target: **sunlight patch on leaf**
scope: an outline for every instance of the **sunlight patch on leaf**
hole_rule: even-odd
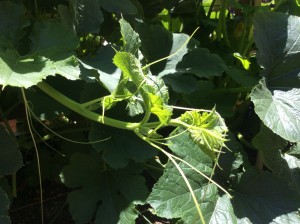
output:
[[[292,142],[296,142],[300,141],[300,89],[293,89],[289,91],[283,92],[285,91],[275,90],[272,94],[266,86],[265,80],[262,80],[252,91],[250,96],[255,106],[255,111],[260,118],[267,127],[280,136],[287,140]]]

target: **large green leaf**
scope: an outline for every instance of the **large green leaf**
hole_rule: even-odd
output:
[[[0,142],[0,177],[4,176],[5,175],[9,175],[15,173],[22,165],[22,156],[18,148],[18,146],[2,125],[0,125],[0,137],[1,135]]]
[[[254,25],[255,29],[254,38],[258,49],[257,56],[258,62],[264,69],[261,75],[266,78],[267,87],[274,89],[299,88],[300,84],[300,51],[299,53],[300,45],[300,18],[296,16],[292,16],[287,14],[281,13],[268,12],[264,11],[265,12],[256,13],[254,17]]]
[[[3,224],[11,224],[10,217],[9,219],[8,212],[9,204],[9,200],[6,194],[2,189],[0,186],[0,223]]]
[[[5,87],[7,85],[27,88],[38,83],[48,76],[52,75],[59,74],[69,79],[74,80],[79,78],[79,68],[77,60],[72,55],[77,46],[78,42],[77,38],[74,35],[69,29],[57,23],[39,23],[34,26],[31,38],[33,42],[31,53],[27,55],[21,56],[12,46],[12,45],[6,42],[0,42],[0,68],[1,72],[0,77],[0,84]]]
[[[226,66],[222,60],[216,55],[210,53],[207,49],[201,48],[197,48],[198,42],[192,38],[185,47],[184,45],[189,37],[187,34],[177,34],[168,32],[168,31],[160,26],[150,26],[142,24],[136,27],[142,41],[142,51],[149,62],[157,60],[177,52],[176,54],[166,60],[151,66],[152,73],[161,77],[172,74],[180,74],[189,73],[194,74],[199,77],[208,77],[221,75],[226,68]]]
[[[237,94],[233,93],[225,93],[221,92],[218,88],[215,87],[212,81],[207,81],[201,80],[196,83],[198,87],[197,90],[189,94],[185,94],[183,95],[183,99],[188,103],[190,107],[195,108],[210,109],[214,107],[216,107],[217,111],[224,117],[229,117],[233,115],[234,113],[234,109],[233,109],[237,99]]]
[[[296,142],[300,141],[300,89],[294,89],[287,91],[274,90],[273,93],[267,88],[264,79],[251,91],[251,99],[255,106],[255,111],[262,120],[266,126],[270,128],[274,132],[285,139],[292,142]]]
[[[0,37],[5,38],[5,39],[10,41],[16,46],[18,46],[18,41],[23,37],[25,33],[24,28],[30,25],[28,19],[25,15],[25,10],[24,6],[20,4],[16,4],[10,1],[1,1],[0,4]]]
[[[285,181],[268,172],[259,172],[252,169],[245,172],[241,177],[237,185],[232,187],[233,193],[232,191],[233,197],[232,201],[235,215],[240,219],[247,217],[249,221],[248,223],[300,223],[300,217],[297,212],[300,207],[300,196],[297,192],[290,189],[288,183]]]
[[[69,205],[70,212],[76,224],[84,224],[93,219],[95,224],[120,223],[133,223],[137,216],[137,214],[134,209],[135,204],[145,200],[147,192],[146,186],[142,177],[137,174],[141,171],[138,167],[128,167],[124,169],[112,170],[105,166],[100,155],[95,152],[87,154],[76,153],[71,157],[70,164],[64,168],[60,176],[66,186],[77,189],[70,193],[67,200]]]
[[[164,173],[159,180],[154,186],[152,191],[147,200],[154,209],[156,213],[160,216],[168,218],[181,218],[186,223],[201,223],[196,207],[191,197],[188,187],[180,174],[174,165],[169,160]],[[226,195],[225,197],[219,199],[217,187],[212,183],[208,183],[207,179],[197,173],[185,164],[181,162],[177,162],[185,174],[192,187],[202,211],[204,217],[207,223],[224,223],[226,217],[228,223],[235,223],[236,219],[232,211],[232,208]],[[206,175],[210,176],[212,171],[213,163],[210,157],[206,155],[190,137],[188,133],[184,132],[169,141],[170,149],[180,157]]]
[[[142,162],[155,156],[156,152],[151,146],[142,140],[138,138],[135,134],[129,131],[114,128],[100,125],[97,123],[93,123],[92,129],[88,138],[92,141],[96,141],[100,139],[107,139],[107,140],[93,144],[93,147],[99,152],[103,152],[103,159],[112,167],[116,168],[120,168],[125,167],[128,163],[130,158],[138,162]]]

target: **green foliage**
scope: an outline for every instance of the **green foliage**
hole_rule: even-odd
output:
[[[223,1],[219,6],[217,1],[195,1],[98,0],[42,1],[24,1],[0,1],[0,123],[0,223],[10,223],[9,210],[17,189],[24,190],[17,177],[34,189],[39,184],[36,169],[41,169],[41,180],[51,183],[56,182],[70,189],[66,200],[74,223],[155,223],[162,219],[175,223],[299,223],[300,193],[300,66],[299,41],[300,31],[299,6],[294,1],[276,2],[274,7],[267,4],[254,6],[230,1]],[[53,223],[48,216],[41,215],[45,219],[32,222]],[[10,119],[18,120],[19,124],[15,128],[10,125]]]

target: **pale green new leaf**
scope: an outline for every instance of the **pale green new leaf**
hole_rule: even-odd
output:
[[[255,106],[255,111],[267,127],[271,129],[275,133],[279,135],[285,139],[292,142],[296,142],[300,141],[300,89],[294,89],[287,91],[274,90],[273,93],[267,88],[264,80],[262,80],[252,91],[250,96]]]
[[[224,145],[227,128],[223,120],[218,113],[214,110],[210,112],[205,112],[201,113],[197,111],[189,111],[183,114],[180,119],[187,124],[190,125],[187,129],[190,134],[191,138],[195,141],[203,151],[213,159],[216,160],[216,155],[219,151]]]
[[[150,101],[151,107],[150,111],[158,117],[162,125],[167,125],[169,121],[170,120],[172,115],[172,111],[170,108],[166,107],[161,97],[150,93],[148,93]]]
[[[145,78],[145,76],[142,70],[141,65],[139,61],[133,54],[126,52],[117,52],[114,57],[113,60],[114,64],[119,68],[121,69],[125,78],[130,80],[138,87],[141,85]]]
[[[76,189],[69,194],[67,200],[70,212],[76,224],[84,224],[94,219],[94,224],[121,223],[134,223],[134,221],[137,217],[137,214],[134,208],[136,203],[139,203],[145,200],[147,192],[146,186],[142,177],[138,175],[139,171],[139,167],[127,167],[123,169],[114,170],[105,168],[103,165],[102,157],[96,152],[91,152],[87,154],[76,153],[71,157],[70,164],[65,167],[60,175],[62,182],[68,187]]]

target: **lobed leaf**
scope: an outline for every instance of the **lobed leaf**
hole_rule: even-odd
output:
[[[205,112],[201,113],[197,111],[191,111],[185,112],[179,119],[190,126],[186,129],[190,134],[191,138],[195,141],[205,153],[215,160],[216,158],[216,153],[223,147],[225,140],[226,142],[225,136],[227,128],[222,118],[214,110],[210,112]]]
[[[0,84],[4,87],[7,85],[27,88],[36,84],[44,79],[48,76],[59,74],[68,79],[74,80],[79,78],[79,68],[78,63],[73,54],[73,52],[77,46],[78,40],[70,30],[59,24],[55,23],[39,23],[34,26],[31,38],[33,42],[31,53],[27,55],[21,56],[12,45],[7,42],[0,42],[0,68],[1,72],[0,77]]]
[[[157,215],[167,218],[181,218],[186,223],[201,223],[196,207],[193,201],[189,190],[185,182],[175,166],[168,160],[164,173],[159,180],[154,186],[152,191],[146,201],[155,209]],[[206,223],[223,223],[224,217],[228,218],[228,223],[234,223],[235,217],[232,211],[232,207],[227,197],[219,198],[217,187],[213,183],[209,183],[207,179],[197,173],[184,163],[177,161],[181,169],[182,169],[191,185],[196,196]],[[183,132],[169,140],[169,146],[172,151],[181,158],[207,176],[211,175],[213,164],[211,158],[202,151],[197,143],[196,144],[187,132]]]
[[[67,199],[69,206],[70,212],[76,224],[83,224],[93,220],[94,218],[94,223],[100,224],[113,223],[127,223],[125,222],[133,223],[137,216],[137,214],[134,208],[135,204],[139,203],[145,199],[147,191],[143,178],[138,175],[137,167],[127,167],[123,169],[113,170],[105,168],[102,162],[102,158],[97,152],[91,152],[87,154],[76,153],[71,157],[70,164],[64,168],[60,176],[65,185],[72,188],[80,188],[75,190],[69,194]]]
[[[262,80],[252,91],[250,96],[255,106],[255,111],[260,118],[268,128],[269,128],[275,133],[287,140],[292,142],[296,142],[300,141],[300,89],[293,89],[288,91],[284,91],[276,90],[272,93],[266,86],[265,80]]]

